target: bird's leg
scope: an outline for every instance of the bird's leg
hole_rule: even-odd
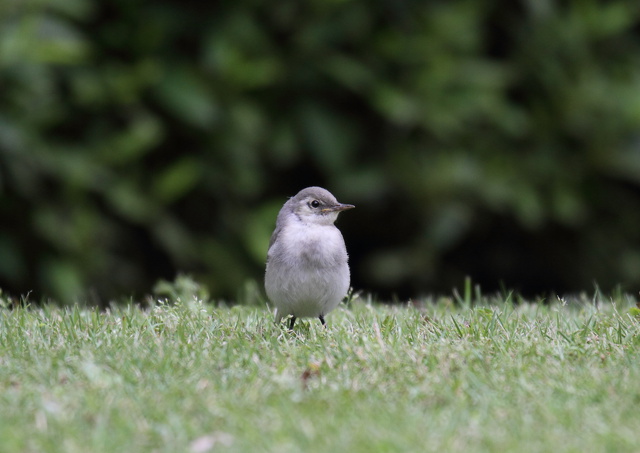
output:
[[[293,330],[294,325],[296,320],[296,317],[294,316],[292,316],[290,320],[289,330]]]
[[[323,315],[319,315],[319,319],[322,325],[322,326],[326,328],[326,323]]]

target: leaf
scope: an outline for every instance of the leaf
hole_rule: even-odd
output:
[[[213,96],[204,80],[188,68],[180,66],[176,68],[165,68],[165,77],[155,90],[160,100],[176,118],[193,126],[204,128],[210,127],[219,116],[218,107]]]
[[[155,177],[153,183],[153,194],[160,200],[166,204],[174,201],[184,196],[196,186],[202,176],[202,167],[198,160],[194,157],[188,156],[179,159],[169,164],[167,168]]]

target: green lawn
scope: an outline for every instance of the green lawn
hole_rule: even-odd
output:
[[[357,300],[327,316],[327,330],[316,320],[299,320],[294,334],[274,325],[266,307],[227,308],[195,302],[159,304],[147,310],[132,306],[103,311],[56,307],[0,309],[0,452],[201,452],[212,451],[265,452],[382,452],[386,451],[497,452],[637,452],[640,448],[640,329],[633,298],[619,296],[596,305],[589,300],[547,305],[528,303],[513,305],[496,297],[456,305],[447,297],[410,306],[384,306]]]

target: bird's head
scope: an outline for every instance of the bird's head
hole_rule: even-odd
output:
[[[287,202],[292,212],[301,220],[308,223],[324,225],[328,225],[334,223],[340,212],[346,210],[354,208],[355,205],[339,203],[335,197],[327,190],[319,187],[309,187],[301,191]]]

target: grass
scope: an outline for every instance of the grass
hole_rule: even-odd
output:
[[[101,311],[76,307],[64,308],[53,306],[0,309],[0,451],[5,452],[204,452],[209,451],[268,452],[335,452],[436,451],[459,452],[633,452],[640,446],[640,328],[634,299],[621,295],[596,304],[591,301],[511,304],[506,298],[465,295],[455,304],[447,298],[406,306],[387,306],[356,300],[330,314],[326,331],[316,320],[299,320],[294,334],[274,325],[266,308],[237,306],[229,309],[193,301],[154,305],[146,310],[133,305]]]

